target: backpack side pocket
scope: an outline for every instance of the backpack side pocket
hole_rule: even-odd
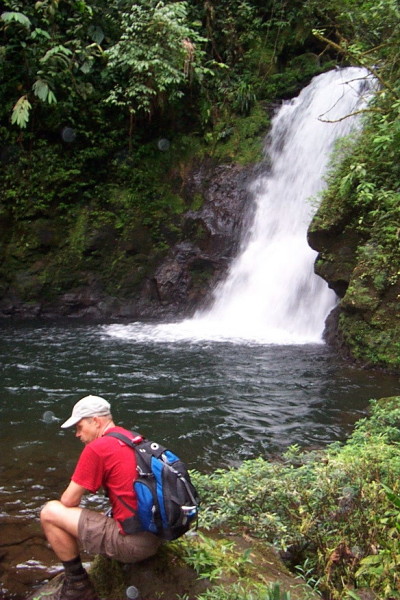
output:
[[[159,532],[159,523],[160,519],[157,498],[155,488],[156,483],[154,478],[147,480],[141,480],[139,477],[134,483],[134,489],[137,495],[138,505],[138,515],[142,528],[142,530],[151,532],[157,535]]]

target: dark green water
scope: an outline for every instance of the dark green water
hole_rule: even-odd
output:
[[[158,341],[149,339],[124,339],[112,337],[104,326],[69,323],[46,325],[35,323],[19,325],[6,323],[1,326],[1,362],[2,368],[0,406],[1,424],[0,525],[17,519],[20,524],[30,522],[38,527],[38,510],[47,499],[57,497],[67,484],[81,448],[72,431],[62,431],[59,426],[79,398],[90,393],[104,396],[111,402],[115,420],[171,447],[193,468],[205,471],[238,463],[244,459],[260,455],[270,458],[282,452],[291,444],[319,447],[336,440],[343,440],[351,432],[354,422],[366,413],[369,399],[400,394],[400,383],[397,377],[363,371],[344,364],[324,345],[283,346],[221,342]],[[15,572],[28,568],[27,561],[36,559],[34,543],[27,556],[22,557]],[[10,597],[11,578],[3,581],[0,597]],[[43,414],[51,410],[56,418],[49,423],[44,421]],[[90,501],[98,505],[103,503],[101,496],[91,496]]]
[[[2,372],[0,408],[2,421],[1,444],[2,465],[0,489],[6,489],[10,482],[27,492],[23,483],[28,474],[38,477],[37,473],[53,473],[52,468],[63,470],[49,478],[64,484],[81,448],[72,430],[62,431],[57,420],[47,423],[42,419],[45,411],[52,411],[56,419],[65,420],[77,399],[90,393],[104,396],[111,402],[115,419],[124,426],[138,430],[173,447],[194,468],[206,471],[258,455],[269,457],[286,449],[289,445],[318,446],[346,437],[356,420],[365,413],[369,399],[400,393],[399,378],[351,368],[342,363],[323,345],[277,346],[208,342],[169,342],[122,340],[105,335],[104,326],[68,324],[63,325],[2,326],[1,345]]]

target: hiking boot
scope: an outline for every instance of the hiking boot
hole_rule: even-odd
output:
[[[87,573],[82,574],[84,575],[67,575],[60,591],[60,596],[59,600],[98,600],[93,586]]]
[[[69,575],[61,580],[59,579],[53,589],[35,593],[34,600],[98,600],[96,593],[87,573],[82,574],[84,575]]]

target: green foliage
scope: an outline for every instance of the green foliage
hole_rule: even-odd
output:
[[[21,129],[25,128],[29,120],[29,112],[32,107],[26,95],[24,95],[18,100],[13,109],[11,120],[11,124],[17,124]]]
[[[170,102],[183,95],[182,87],[194,76],[200,77],[212,72],[201,64],[204,54],[199,45],[203,40],[194,28],[187,23],[187,4],[183,2],[168,3],[142,0],[130,6],[130,11],[121,15],[122,34],[118,42],[109,48],[106,54],[108,63],[105,77],[113,83],[106,101],[113,105],[125,107],[132,113],[142,112],[151,113],[154,105],[161,105],[167,92]]]
[[[3,12],[0,18],[5,24],[9,24],[13,22],[20,24],[27,29],[30,29],[31,25],[31,21],[27,16],[20,12]]]
[[[231,600],[235,598],[242,600],[291,600],[291,595],[289,591],[283,591],[279,583],[275,583],[268,585],[260,584],[246,585],[242,583],[238,583],[230,585],[213,586],[213,587],[197,597],[197,600]],[[306,600],[306,596],[304,596],[304,600]]]
[[[270,120],[266,108],[262,105],[257,103],[246,116],[238,116],[234,117],[230,115],[229,122],[221,119],[218,124],[214,129],[212,133],[206,134],[205,138],[211,155],[221,161],[233,161],[243,164],[249,164],[259,162],[262,158],[262,141],[264,132],[267,131]]]
[[[255,543],[244,551],[240,549],[240,539],[230,539],[206,535],[199,533],[190,536],[186,536],[168,545],[168,551],[194,569],[198,575],[199,579],[206,579],[210,584],[206,591],[196,596],[198,600],[227,600],[233,598],[240,598],[246,600],[284,600],[297,599],[306,600],[315,596],[310,588],[302,584],[293,583],[290,587],[290,591],[284,591],[280,582],[268,583],[263,572],[263,558],[269,566],[275,561],[282,570],[282,563],[273,558],[271,550],[267,549],[267,558],[265,558],[266,548],[257,548]]]
[[[7,83],[3,91],[6,103],[15,102],[16,89],[23,92],[25,114],[21,117],[17,113],[19,106],[17,102],[12,115],[12,123],[24,129],[31,118],[30,112],[37,110],[41,103],[54,104],[58,101],[63,103],[60,109],[64,111],[64,118],[68,118],[66,113],[75,102],[87,94],[89,88],[88,75],[94,63],[102,58],[102,51],[98,44],[92,44],[90,23],[93,13],[85,3],[65,2],[61,4],[57,2],[21,2],[22,12],[4,12],[1,16],[3,35],[4,62],[4,72]],[[42,118],[46,121],[46,112]]]
[[[55,103],[56,99],[54,94],[49,87],[48,83],[42,79],[37,79],[34,83],[32,87],[34,93],[38,98],[44,102],[48,102],[50,104]]]
[[[344,313],[340,315],[339,324],[340,333],[353,358],[368,366],[388,368],[397,371],[400,365],[400,353],[399,330],[397,322],[397,303],[395,302],[389,306],[389,312],[381,308],[376,313],[374,320],[370,325],[359,315],[352,318],[351,314]],[[364,301],[369,297],[364,293],[362,309],[368,309],[368,304]],[[353,287],[349,293],[354,294]]]
[[[215,581],[222,578],[222,576],[229,576],[234,575],[238,577],[244,576],[249,571],[251,564],[251,560],[248,551],[241,554],[238,552],[233,541],[225,540],[218,540],[199,534],[194,537],[185,538],[177,543],[175,550],[187,564],[193,567],[200,577],[211,581]]]
[[[318,584],[320,591],[335,599],[345,598],[348,588],[371,586],[382,600],[395,596],[399,580],[395,566],[400,559],[398,551],[399,533],[397,526],[398,513],[391,508],[391,497],[385,494],[382,483],[398,493],[398,480],[400,472],[400,398],[372,404],[372,417],[359,421],[353,434],[344,446],[333,444],[325,454],[301,453],[298,448],[290,448],[283,464],[269,463],[260,458],[245,462],[240,468],[216,472],[208,476],[193,475],[203,501],[200,525],[205,528],[245,531],[249,534],[272,543],[289,553]],[[368,569],[374,565],[373,572]]]
[[[360,562],[360,567],[356,574],[356,578],[361,581],[372,582],[379,585],[383,581],[385,582],[384,593],[388,595],[395,594],[391,582],[393,577],[392,573],[398,574],[400,563],[400,553],[395,544],[393,547],[377,549],[377,553],[363,558]],[[382,522],[388,526],[387,534],[390,539],[394,540],[398,540],[400,532],[400,495],[384,484],[381,484],[389,501],[395,508],[395,510],[388,510],[382,517]],[[398,590],[400,579],[396,574],[394,578],[397,583]]]
[[[12,161],[2,167],[3,176],[0,182],[0,211],[4,218],[20,225],[10,230],[11,239],[4,240],[1,275],[7,279],[19,269],[30,274],[24,285],[14,282],[22,299],[53,298],[62,292],[85,283],[89,273],[94,273],[106,292],[114,296],[132,296],[158,258],[180,235],[180,218],[186,207],[183,199],[177,191],[180,185],[179,170],[174,174],[177,178],[176,191],[171,184],[170,169],[177,169],[182,160],[190,160],[190,153],[195,147],[189,148],[187,139],[181,138],[169,152],[160,152],[154,143],[142,145],[136,153],[129,154],[113,147],[105,148],[94,143],[92,147],[80,147],[76,145],[70,151],[61,144],[50,147],[44,142],[37,144],[36,151],[24,152],[20,150]],[[36,232],[40,223],[44,223],[45,237],[51,236],[53,242],[42,244]],[[41,264],[40,275],[35,272],[34,264]]]
[[[398,515],[400,518],[400,495],[397,494],[387,486],[383,484],[382,485],[382,486],[390,502],[398,509],[399,509],[399,515]],[[400,525],[399,521],[396,525],[397,529],[399,529]]]
[[[10,215],[17,221],[24,218],[50,217],[55,213],[64,213],[70,211],[73,215],[79,206],[90,198],[88,191],[95,183],[95,178],[101,181],[101,171],[93,165],[104,156],[104,150],[95,147],[84,149],[71,155],[65,156],[61,145],[52,147],[42,141],[37,143],[35,152],[18,151],[18,159],[15,164],[11,162],[3,167],[3,175],[0,183],[1,195],[0,205],[2,212]],[[86,180],[81,177],[82,169],[86,174]]]

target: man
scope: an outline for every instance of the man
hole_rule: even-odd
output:
[[[102,554],[125,563],[137,562],[155,554],[162,541],[150,532],[126,534],[123,529],[124,520],[131,518],[137,506],[137,500],[131,484],[136,476],[136,465],[134,453],[127,445],[115,438],[104,434],[112,432],[120,432],[132,439],[132,433],[115,425],[112,417],[110,404],[103,398],[91,395],[83,398],[75,404],[70,418],[60,426],[64,428],[76,426],[76,435],[85,445],[69,484],[60,499],[48,502],[41,511],[41,523],[48,541],[64,566],[65,576],[62,586],[50,597],[46,595],[46,600],[95,600],[95,591],[82,564],[79,551],[80,547],[91,554]],[[88,491],[94,493],[101,487],[104,488],[110,500],[112,511],[112,517],[79,506],[83,495]]]

